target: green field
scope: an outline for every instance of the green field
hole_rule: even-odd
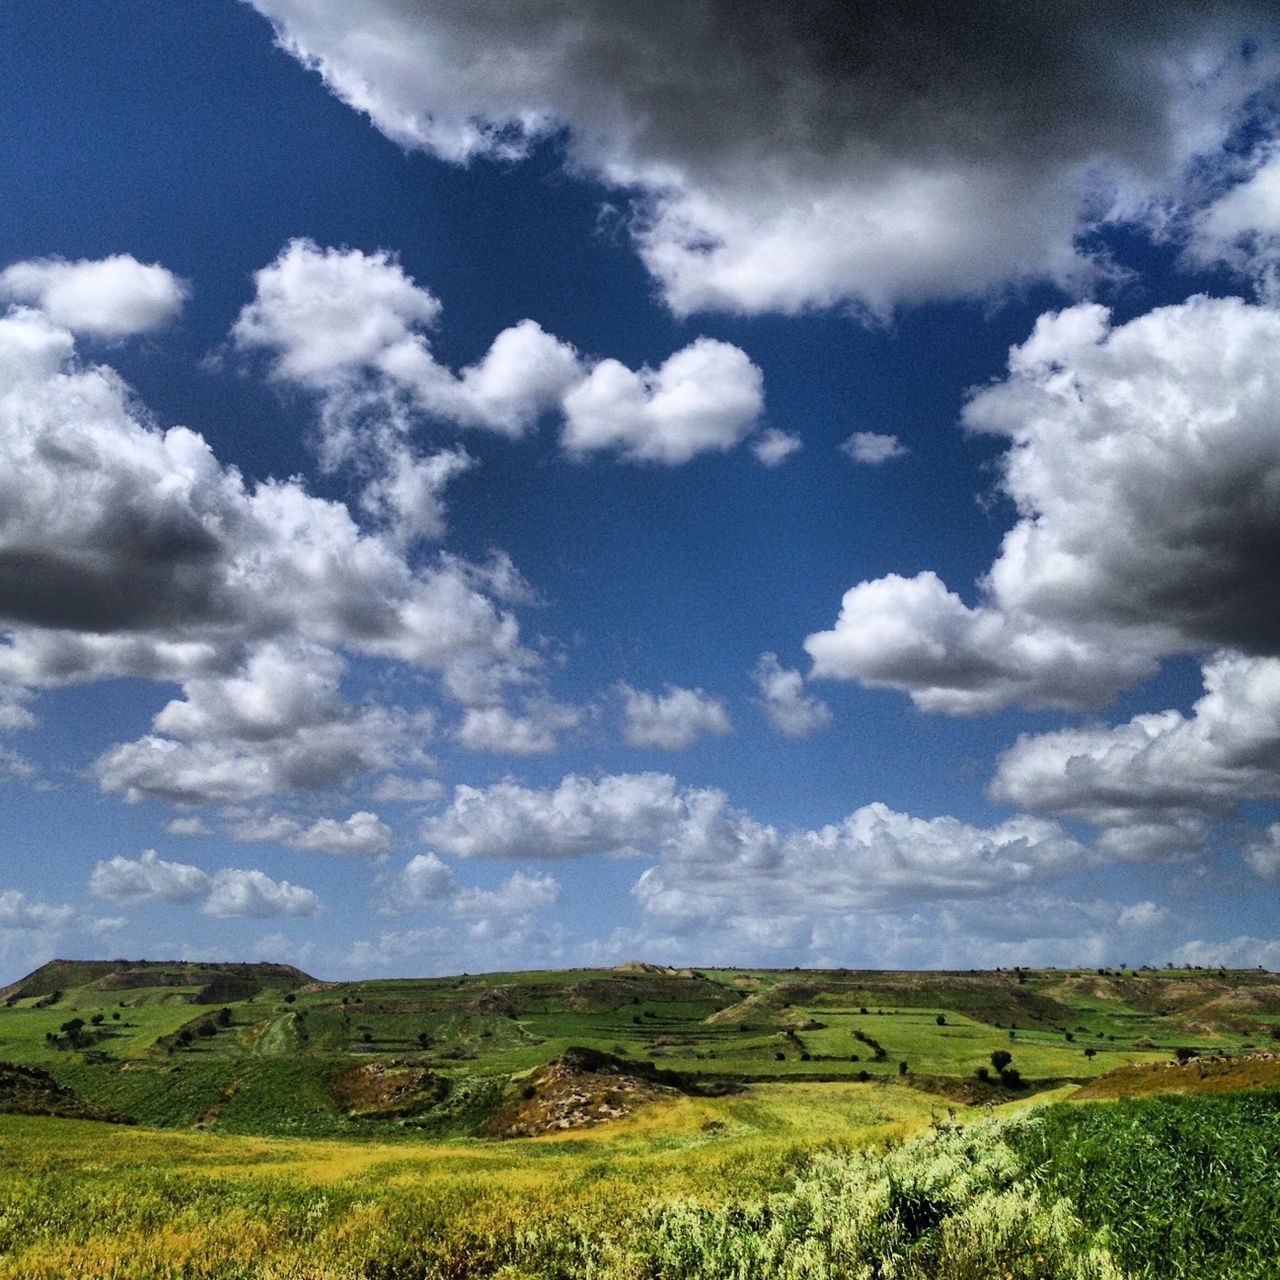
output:
[[[283,966],[205,966],[114,961],[89,966],[59,961],[0,992],[0,1211],[0,1280],[76,1276],[138,1280],[173,1276],[316,1280],[465,1276],[734,1277],[1262,1277],[1276,1274],[1280,1090],[1070,1103],[1078,1088],[1197,1090],[1228,1078],[1280,1084],[1280,1061],[1268,1053],[1280,1018],[1280,979],[1258,971],[1037,971],[905,973],[623,969],[326,984]]]

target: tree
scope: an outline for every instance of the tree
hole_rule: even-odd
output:
[[[428,1032],[424,1031],[418,1034],[417,1039],[420,1049],[425,1050],[429,1048],[432,1042],[432,1037]]]
[[[936,1025],[941,1027],[946,1025],[946,1018],[944,1014],[939,1013],[936,1017],[935,1020]]]
[[[992,1051],[990,1055],[990,1062],[997,1072],[1001,1072],[1012,1062],[1012,1054],[1005,1050],[1000,1049]]]
[[[898,1073],[900,1077],[906,1076],[908,1072],[908,1062],[904,1060],[898,1062]]]
[[[103,1023],[105,1016],[103,1013],[99,1012],[92,1015],[90,1021],[92,1025],[96,1027],[101,1025]]]
[[[975,1073],[976,1077],[979,1081],[986,1082],[990,1081],[990,1070],[986,1065],[977,1066]]]
[[[1084,1055],[1087,1059],[1091,1059],[1096,1055],[1097,1051],[1094,1047],[1090,1046],[1084,1049]]]
[[[228,1007],[222,1007],[216,1015],[217,1024],[223,1027],[227,1027],[231,1025],[233,1020],[232,1010]]]

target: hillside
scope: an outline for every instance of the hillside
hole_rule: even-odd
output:
[[[1280,976],[1253,970],[1006,970],[963,972],[680,970],[634,961],[616,968],[323,983],[288,965],[118,961],[52,961],[0,992],[0,1061],[45,1071],[85,1111],[134,1116],[143,1124],[252,1133],[369,1134],[408,1130],[430,1135],[541,1132],[672,1105],[672,1098],[744,1086],[859,1083],[964,1102],[997,1101],[1169,1062],[1179,1050],[1234,1060],[1280,1041]]]

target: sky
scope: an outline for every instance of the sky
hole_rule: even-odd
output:
[[[219,0],[199,6],[71,1],[3,9],[0,19],[0,595],[0,981],[56,956],[274,960],[332,978],[622,963],[893,967],[1172,963],[1280,967],[1280,34],[1268,4],[1084,3],[1063,17],[1041,6],[663,0],[637,7],[596,0]]]

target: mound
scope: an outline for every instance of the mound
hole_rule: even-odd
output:
[[[1126,1065],[1109,1072],[1084,1085],[1070,1096],[1070,1101],[1148,1095],[1173,1092],[1218,1092],[1242,1089],[1272,1088],[1280,1085],[1280,1056],[1266,1051],[1237,1057],[1199,1057],[1182,1064],[1176,1062]]]
[[[0,1062],[0,1112],[98,1120],[129,1124],[135,1123],[132,1118],[94,1107],[69,1088],[61,1084],[47,1072],[37,1067]]]
[[[330,1092],[340,1107],[353,1119],[387,1119],[411,1116],[432,1108],[448,1094],[449,1084],[446,1079],[423,1067],[392,1060],[363,1063],[337,1072],[330,1079]]]
[[[674,975],[676,971],[669,967],[633,959],[614,966],[614,971],[621,973],[640,973]]]
[[[676,1073],[663,1071],[643,1062],[630,1062],[590,1048],[572,1047],[525,1078],[518,1096],[496,1111],[478,1130],[478,1136],[504,1138],[524,1137],[581,1128],[626,1116],[645,1104],[685,1093],[713,1094],[734,1091],[742,1086],[724,1085],[698,1088]]]

